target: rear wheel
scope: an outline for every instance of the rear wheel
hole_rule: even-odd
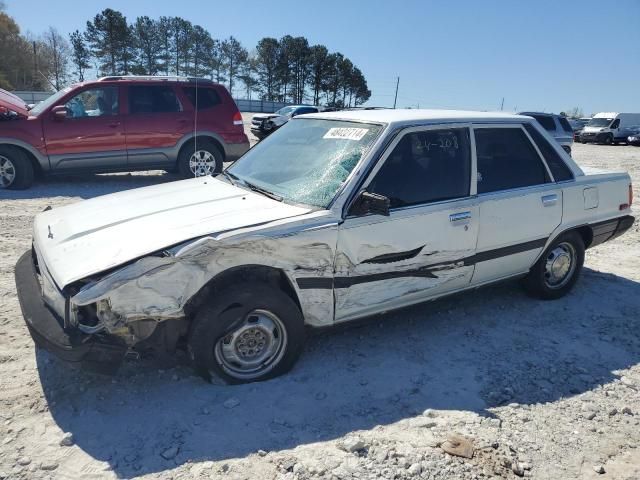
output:
[[[305,337],[303,317],[296,303],[286,294],[277,288],[266,284],[254,282],[243,285],[228,287],[215,293],[215,299],[200,308],[193,321],[188,344],[191,357],[195,367],[206,379],[210,380],[214,377],[219,377],[229,383],[245,383],[269,379],[287,372],[294,364],[301,352]]]
[[[7,146],[0,146],[0,189],[14,189],[16,190],[29,188],[33,184],[34,176],[34,171],[32,163],[24,152],[18,148]]]
[[[567,232],[556,239],[546,250],[530,271],[523,281],[525,289],[534,296],[544,299],[556,299],[562,297],[570,291],[577,280],[583,265],[585,248],[582,238],[577,232]]]
[[[203,140],[196,142],[191,142],[181,150],[178,160],[178,169],[182,176],[188,178],[218,174],[222,171],[223,165],[223,156],[218,147],[210,141]]]

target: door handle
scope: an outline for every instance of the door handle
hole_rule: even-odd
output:
[[[465,212],[461,212],[452,214],[450,214],[449,218],[452,223],[460,222],[471,219],[471,214],[470,210]]]
[[[558,199],[558,195],[556,194],[552,194],[550,195],[546,195],[541,197],[541,200],[544,207],[547,207],[552,206],[556,204]]]
[[[187,119],[181,118],[176,121],[179,123],[187,123],[188,121]]]
[[[107,127],[114,128],[115,128],[119,126],[120,124],[120,122],[115,122],[107,125],[109,126]]]

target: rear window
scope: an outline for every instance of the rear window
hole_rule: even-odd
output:
[[[547,140],[535,127],[530,124],[525,124],[525,128],[536,144],[541,152],[556,182],[557,181],[573,180],[573,174],[564,162],[559,154]]]
[[[198,87],[196,93],[196,87],[186,87],[182,90],[194,107],[195,107],[197,102],[197,111],[208,109],[220,104],[221,100],[219,95],[215,89]]]
[[[562,117],[559,117],[560,124],[565,132],[572,133],[573,133],[573,129],[571,125],[566,118],[561,116]]]
[[[537,120],[547,131],[554,131],[556,130],[556,126],[554,120],[552,116],[542,115],[529,115],[531,116]]]
[[[133,86],[129,87],[129,110],[131,114],[144,113],[165,113],[178,112],[182,110],[181,106],[172,87],[168,86],[141,85],[143,86]]]
[[[546,183],[548,178],[543,164],[537,152],[523,130],[519,128],[479,128],[474,130],[477,155],[477,190],[478,194],[518,188]]]

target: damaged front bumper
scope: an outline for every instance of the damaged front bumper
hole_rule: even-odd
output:
[[[18,297],[24,319],[31,335],[36,344],[63,360],[85,369],[101,373],[110,374],[115,373],[122,362],[127,351],[127,346],[105,335],[87,335],[74,328],[65,328],[63,319],[48,306],[44,301],[32,250],[28,250],[18,261],[15,268],[15,277]]]

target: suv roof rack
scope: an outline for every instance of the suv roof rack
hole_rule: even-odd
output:
[[[121,76],[106,76],[98,79],[99,82],[106,81],[127,80],[150,81],[163,81],[186,82],[191,82],[206,83],[210,84],[215,83],[210,79],[199,77],[169,76],[138,75],[123,75]]]

